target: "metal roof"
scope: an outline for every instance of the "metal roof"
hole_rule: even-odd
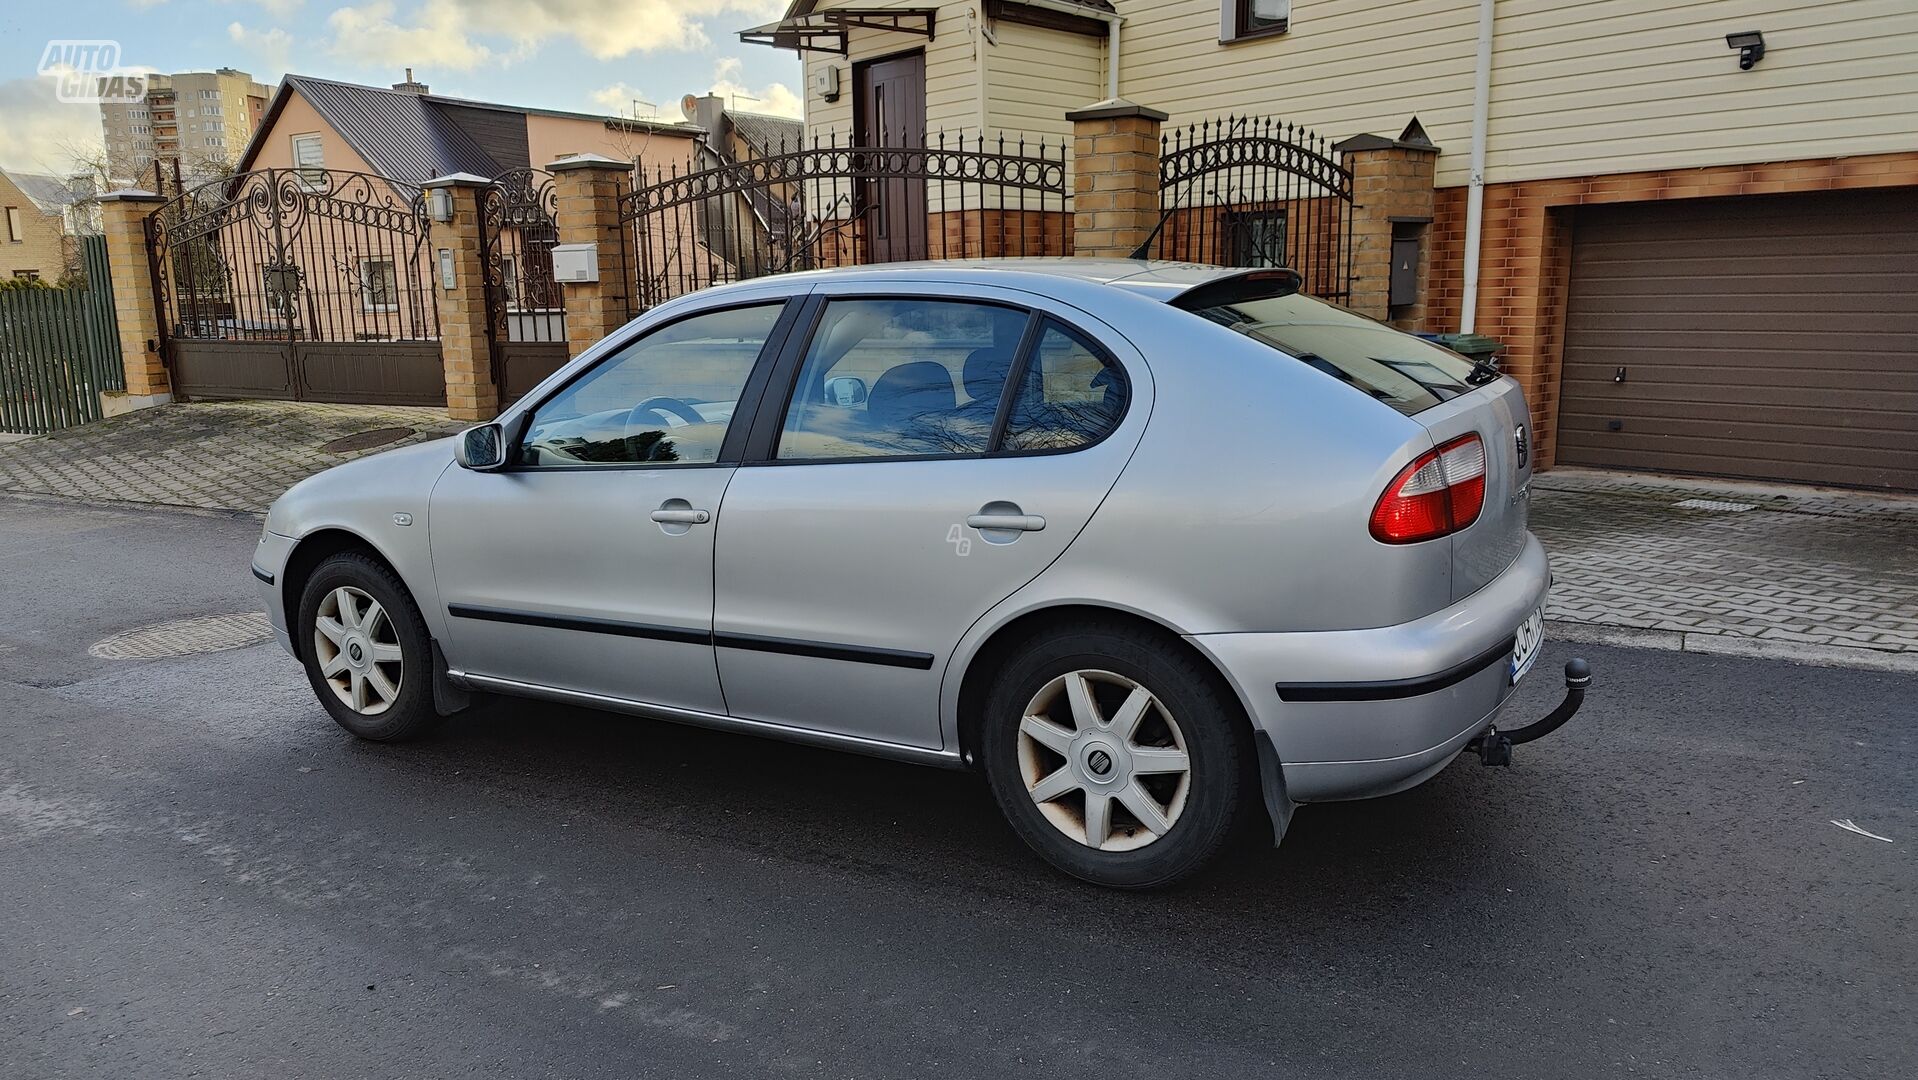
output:
[[[761,155],[775,154],[787,150],[799,150],[803,144],[804,126],[801,121],[789,118],[727,110],[724,114],[739,135]]]
[[[365,161],[375,174],[416,183],[458,172],[494,177],[508,167],[493,159],[475,140],[436,112],[421,95],[289,74],[284,83],[298,90]]]
[[[490,178],[525,163],[506,160],[489,151],[448,114],[461,109],[480,109],[519,115],[546,115],[599,121],[611,125],[692,132],[689,125],[567,112],[400,91],[300,75],[286,75],[241,158],[238,169],[249,170],[291,92],[298,91],[376,174],[416,184],[460,171]]]
[[[82,196],[75,191],[72,183],[57,176],[9,170],[1,170],[37,208],[46,213],[59,213],[65,208],[80,200]]]

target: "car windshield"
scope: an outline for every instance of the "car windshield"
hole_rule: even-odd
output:
[[[1228,327],[1330,375],[1408,416],[1489,383],[1497,375],[1492,369],[1435,344],[1395,330],[1335,305],[1295,293],[1187,308],[1199,316]]]

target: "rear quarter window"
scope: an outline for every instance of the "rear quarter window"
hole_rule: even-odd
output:
[[[1395,330],[1343,308],[1297,294],[1186,308],[1194,315],[1215,322],[1292,357],[1409,416],[1497,379],[1497,372],[1438,345]]]

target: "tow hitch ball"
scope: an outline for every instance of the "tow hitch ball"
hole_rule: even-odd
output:
[[[1565,664],[1566,696],[1550,714],[1528,725],[1504,733],[1491,727],[1467,744],[1466,750],[1478,753],[1483,764],[1490,766],[1510,766],[1512,746],[1536,740],[1551,733],[1570,720],[1579,709],[1591,682],[1590,666],[1583,658],[1573,658]]]

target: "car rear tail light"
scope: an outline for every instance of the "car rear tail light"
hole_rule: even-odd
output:
[[[1379,501],[1370,519],[1371,536],[1384,543],[1405,544],[1438,538],[1466,528],[1476,520],[1484,506],[1486,458],[1482,439],[1473,433],[1448,442],[1416,459],[1398,474]]]

